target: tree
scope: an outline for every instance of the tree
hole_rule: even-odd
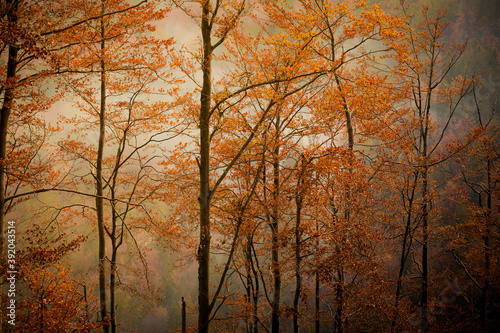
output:
[[[231,169],[249,145],[264,121],[275,105],[288,96],[308,85],[307,82],[291,91],[282,93],[279,89],[274,88],[281,82],[288,82],[300,77],[309,77],[310,82],[324,73],[315,70],[308,73],[294,71],[293,66],[299,62],[303,48],[290,52],[279,62],[280,66],[289,66],[291,70],[278,72],[282,67],[275,68],[270,77],[263,75],[252,76],[252,72],[236,70],[234,74],[222,80],[225,84],[220,92],[212,92],[212,61],[216,59],[215,50],[223,45],[227,47],[226,41],[230,35],[237,32],[236,28],[241,20],[245,11],[252,4],[245,1],[233,2],[199,0],[201,15],[197,14],[194,6],[190,6],[180,1],[175,3],[200,25],[202,41],[199,68],[202,78],[199,103],[197,112],[199,131],[199,153],[197,157],[200,183],[198,199],[199,203],[200,239],[198,254],[199,271],[198,275],[199,287],[199,297],[198,302],[199,310],[198,329],[202,332],[208,332],[210,316],[217,300],[217,292],[210,302],[209,283],[210,243],[211,237],[210,208],[215,194]],[[266,92],[266,86],[270,87],[268,91],[272,97],[244,139],[235,154],[229,157],[223,165],[211,166],[211,142],[213,137],[218,131],[216,115],[226,116],[233,111],[246,95],[255,88],[262,87],[261,93]],[[246,42],[250,48],[243,47],[241,52],[235,54],[242,56],[244,51],[248,57],[250,51],[265,65],[277,58],[270,56],[270,49],[251,49],[258,44],[248,37],[236,43],[240,45]],[[198,69],[186,68],[186,73],[192,78]],[[232,41],[237,42],[236,37],[244,37],[240,34],[235,34]],[[269,38],[269,43],[272,49],[273,38]],[[215,180],[211,186],[210,181],[212,176]],[[219,169],[220,173],[213,171]]]
[[[6,180],[11,169],[19,168],[24,169],[25,175],[36,174],[33,162],[43,160],[39,144],[35,142],[34,154],[28,156],[13,139],[21,133],[27,137],[41,135],[32,131],[34,126],[43,133],[51,132],[36,114],[47,109],[59,96],[48,97],[43,86],[44,79],[49,78],[60,71],[59,51],[71,46],[74,41],[67,42],[65,34],[89,21],[89,16],[76,18],[72,16],[72,2],[64,1],[14,1],[6,0],[1,3],[2,30],[1,51],[2,64],[1,62],[2,86],[0,90],[2,95],[0,125],[0,246],[3,255],[6,204],[10,204],[10,209],[14,200],[52,189],[61,180],[52,178],[56,173],[52,173],[47,182],[31,181],[24,177],[11,183]],[[10,157],[17,156],[29,157],[23,162],[19,161],[19,165],[10,165]],[[104,13],[105,17],[114,13]],[[9,147],[11,141],[15,144]]]
[[[81,3],[81,9],[88,15],[101,16],[84,27],[75,30],[72,38],[80,42],[76,47],[69,49],[65,55],[68,60],[67,67],[73,69],[66,77],[66,84],[81,101],[76,103],[82,114],[71,118],[63,118],[67,124],[84,123],[72,130],[78,138],[81,131],[93,132],[95,124],[99,126],[96,149],[93,142],[81,142],[70,137],[60,143],[61,149],[74,158],[88,163],[90,171],[81,176],[75,175],[72,181],[78,184],[88,181],[90,175],[93,179],[95,190],[94,196],[99,239],[99,287],[101,307],[101,318],[104,331],[116,331],[116,315],[115,292],[118,263],[118,250],[128,235],[138,248],[140,259],[144,261],[132,230],[134,226],[127,223],[132,217],[146,225],[156,221],[148,203],[159,198],[159,190],[165,183],[160,182],[155,166],[161,156],[162,150],[158,145],[179,134],[176,124],[168,119],[168,113],[175,104],[175,91],[154,87],[161,79],[165,84],[170,80],[169,75],[163,71],[167,64],[165,56],[169,51],[173,39],[161,41],[145,35],[155,29],[149,21],[162,19],[168,10],[158,10],[153,2],[125,11],[130,5],[124,1],[105,2]],[[111,241],[109,280],[109,312],[107,303],[106,282],[106,236]],[[169,93],[174,102],[152,101],[145,95]],[[119,14],[103,17],[104,12],[124,11]],[[94,74],[98,74],[99,88],[92,88],[96,79]],[[116,153],[110,153],[107,147],[113,147]],[[142,50],[138,55],[131,50]]]
[[[46,158],[41,153],[51,132],[39,114],[48,109],[57,97],[47,97],[44,85],[45,79],[53,73],[52,65],[56,63],[49,52],[61,47],[50,32],[59,27],[65,12],[65,1],[52,11],[52,15],[46,15],[49,8],[44,1],[28,4],[23,1],[9,1],[1,1],[0,7],[1,23],[0,72],[2,83],[0,88],[1,100],[0,129],[0,248],[1,266],[5,267],[4,254],[6,213],[13,209],[16,203],[46,186],[52,186],[58,181],[56,172]],[[2,296],[4,290],[5,270],[1,271]],[[2,321],[1,326],[6,329]]]
[[[474,98],[477,109],[477,119],[479,135],[457,159],[462,167],[457,176],[462,183],[462,199],[467,207],[469,214],[468,220],[456,226],[449,226],[451,230],[462,236],[451,239],[451,250],[454,257],[463,271],[474,287],[478,289],[480,293],[478,305],[479,309],[479,327],[482,332],[489,332],[488,314],[495,303],[491,298],[498,286],[493,277],[499,275],[499,269],[497,261],[498,253],[498,200],[499,196],[498,183],[498,152],[496,148],[499,133],[493,112],[489,119],[484,119],[480,111],[475,86],[474,88]]]
[[[423,6],[423,20],[409,30],[410,57],[404,63],[408,70],[405,74],[410,78],[412,95],[411,102],[414,109],[414,119],[417,119],[418,127],[413,144],[416,155],[415,161],[418,171],[421,203],[421,232],[422,256],[421,263],[422,267],[421,274],[421,330],[425,332],[429,331],[429,298],[428,294],[429,278],[429,265],[428,261],[429,245],[429,217],[432,199],[430,173],[431,168],[447,157],[439,156],[439,148],[455,112],[465,96],[471,92],[473,81],[458,77],[450,82],[448,74],[465,50],[466,45],[449,46],[440,42],[447,24],[443,22],[447,12],[438,10],[434,19],[429,17],[429,7]],[[439,132],[431,136],[434,129],[432,117],[433,117],[433,103],[442,103],[448,107],[448,113]]]
[[[327,205],[325,215],[331,217],[332,221],[324,224],[340,233],[336,225],[341,224],[351,230],[350,224],[360,226],[360,231],[368,227],[362,224],[370,221],[356,205],[371,196],[362,190],[372,184],[371,180],[376,174],[379,167],[375,158],[366,157],[367,163],[372,163],[373,172],[367,172],[363,175],[359,162],[368,149],[363,147],[363,143],[376,144],[376,140],[387,135],[385,128],[393,122],[398,116],[393,107],[402,97],[394,80],[388,76],[394,69],[384,60],[388,58],[400,59],[404,51],[404,44],[397,42],[404,37],[403,18],[396,15],[391,15],[381,10],[378,5],[368,6],[362,1],[353,3],[333,3],[321,1],[301,1],[297,11],[282,11],[280,22],[296,34],[308,34],[315,37],[309,46],[316,56],[310,63],[329,70],[329,75],[325,76],[317,94],[309,104],[312,114],[319,125],[317,131],[329,138],[329,145],[333,148],[341,139],[347,148],[339,155],[348,171],[348,175],[335,177],[335,171],[329,177],[329,172],[325,170],[321,175],[327,178],[332,187],[336,182],[344,185],[344,196],[336,191],[327,191],[330,202],[322,202]],[[347,304],[346,278],[351,274],[347,267],[355,267],[341,258],[351,250],[347,244],[369,242],[370,236],[359,240],[344,232],[344,237],[328,240],[336,255],[332,255],[330,265],[335,268],[335,278],[329,277],[335,284],[335,332],[344,332]],[[356,169],[348,164],[356,165]]]
[[[42,224],[30,224],[20,223],[16,226],[17,236],[17,243],[16,260],[17,264],[16,309],[15,328],[23,331],[44,332],[55,332],[60,331],[61,327],[83,331],[96,331],[99,325],[92,320],[90,310],[94,304],[92,296],[87,294],[86,286],[79,281],[71,277],[71,265],[63,259],[66,254],[76,251],[86,238],[82,236],[72,237],[60,231],[59,226],[48,222]]]

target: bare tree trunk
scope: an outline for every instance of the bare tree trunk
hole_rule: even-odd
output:
[[[280,307],[281,285],[281,277],[279,263],[279,224],[278,219],[275,215],[271,224],[272,238],[272,269],[274,285],[273,293],[272,308],[272,333],[279,333],[280,323]]]
[[[114,237],[112,240],[112,254],[110,270],[110,312],[111,332],[116,333],[116,306],[115,302],[116,276],[117,264],[116,260],[118,247],[116,245],[116,240]]]
[[[99,284],[100,306],[101,319],[104,323],[102,332],[109,333],[109,326],[107,314],[106,293],[106,283],[105,240],[104,212],[103,191],[103,178],[102,174],[105,134],[106,90],[106,71],[104,58],[105,42],[105,36],[104,19],[101,17],[101,55],[100,66],[101,76],[99,126],[99,134],[96,167],[96,206],[98,230],[98,248],[99,270]],[[105,4],[103,0],[102,5],[102,13],[104,13]]]
[[[301,233],[300,228],[301,222],[302,200],[301,195],[299,191],[296,198],[296,214],[295,237],[295,270],[296,284],[293,304],[294,310],[293,317],[293,321],[294,333],[299,333],[299,324],[298,320],[299,310],[299,304],[301,289],[302,278],[300,273],[301,255],[300,247],[301,243]],[[302,185],[301,184],[301,180],[299,176],[299,181],[298,186]]]
[[[434,67],[431,66],[425,107],[421,112],[421,118],[423,122],[421,125],[421,160],[423,164],[422,171],[422,198],[423,202],[422,211],[422,282],[421,299],[422,317],[421,332],[429,332],[428,313],[428,281],[429,279],[428,264],[429,220],[429,186],[428,181],[429,173],[428,142],[430,115],[432,92],[431,86]],[[431,51],[434,52],[434,45]]]
[[[281,276],[279,264],[279,249],[280,245],[279,238],[279,205],[278,203],[280,187],[280,173],[279,156],[280,148],[278,140],[279,140],[280,122],[279,112],[276,118],[276,145],[273,152],[274,157],[273,168],[273,214],[271,223],[272,241],[272,255],[271,253],[273,279],[274,283],[272,306],[272,333],[279,333],[280,327],[280,307],[281,285]]]
[[[343,328],[343,319],[344,297],[344,275],[341,268],[339,268],[337,272],[338,276],[337,286],[336,291],[336,299],[335,303],[336,303],[335,326],[335,332],[338,333],[343,333],[344,329]]]
[[[181,299],[181,311],[182,329],[182,333],[186,333],[187,332],[186,317],[186,304],[183,296]]]
[[[210,183],[210,133],[209,124],[211,100],[211,71],[212,63],[211,25],[209,21],[210,5],[208,0],[202,3],[202,19],[201,24],[203,43],[203,55],[202,64],[203,80],[201,93],[199,127],[200,125],[200,162],[199,166],[200,176],[200,195],[198,199],[200,208],[200,242],[198,250],[198,261],[199,265],[198,274],[198,280],[199,284],[198,293],[198,304],[199,308],[198,329],[200,333],[207,333],[209,330],[210,302],[209,297],[209,270],[210,248],[211,235],[210,228],[210,202],[211,198]]]
[[[258,325],[259,321],[258,316],[258,306],[260,286],[259,281],[259,274],[255,268],[253,259],[252,254],[254,252],[253,245],[253,239],[248,236],[249,251],[249,255],[250,265],[253,275],[254,279],[254,285],[252,297],[252,314],[253,322],[252,326],[253,330],[250,332],[257,333],[258,331]]]
[[[421,296],[422,318],[422,326],[421,328],[422,332],[428,332],[429,329],[428,324],[428,259],[428,243],[429,239],[428,230],[428,186],[428,169],[425,165],[423,175],[423,191],[422,196],[424,201],[423,205],[422,228],[422,238],[423,236],[422,245],[422,289]]]
[[[319,223],[317,220],[316,225],[316,230],[317,234],[316,239],[316,252],[315,256],[317,257],[316,261],[315,280],[315,333],[320,333],[320,284],[319,261],[319,252],[320,246],[319,227]]]
[[[247,272],[246,279],[246,284],[244,287],[246,291],[245,300],[247,304],[252,304],[253,297],[252,277],[250,272],[249,263],[249,253],[248,249],[250,245],[247,243],[245,251],[246,263],[245,262]],[[246,332],[252,332],[253,330],[252,323],[253,325],[252,314],[252,307],[250,306],[245,308],[245,316]]]
[[[352,197],[351,190],[351,183],[353,171],[354,155],[354,129],[351,112],[346,99],[344,95],[342,95],[348,138],[348,146],[349,150],[348,154],[348,166],[349,178],[345,188],[346,198],[346,206],[344,215],[347,225],[349,225],[351,221],[351,201]],[[336,333],[343,333],[343,326],[344,294],[344,275],[343,266],[341,263],[337,271],[338,277],[336,295],[336,305],[337,307],[335,319],[336,323]],[[339,91],[339,92],[344,93],[338,76],[335,73],[335,77]],[[343,243],[345,243],[345,236],[344,235]],[[339,249],[342,251],[343,246]]]
[[[249,305],[250,303],[251,305],[249,310],[246,314],[247,332],[254,332],[254,323],[255,319],[253,318],[254,314],[253,304],[254,300],[255,292],[255,286],[253,281],[252,270],[253,266],[252,257],[252,251],[251,236],[246,236],[245,256],[246,262],[245,262],[247,274],[246,279],[246,294],[247,292],[246,299]]]

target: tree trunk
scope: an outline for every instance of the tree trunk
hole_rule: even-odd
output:
[[[346,206],[344,214],[346,224],[349,225],[351,220],[351,200],[352,196],[351,191],[351,184],[353,171],[354,155],[354,127],[352,121],[352,116],[346,99],[344,95],[342,95],[345,116],[346,120],[346,126],[348,137],[348,166],[349,178],[345,187],[346,201]],[[338,277],[336,295],[336,316],[335,314],[336,330],[337,333],[343,333],[343,321],[344,297],[344,275],[342,262],[341,261],[337,271]],[[335,73],[335,77],[339,91],[342,94],[343,92],[342,86],[339,78]],[[345,244],[347,236],[343,236],[343,243]],[[342,252],[344,244],[340,249]]]
[[[428,141],[429,137],[430,115],[433,89],[434,67],[436,64],[435,52],[436,44],[433,40],[431,47],[431,63],[429,67],[429,78],[427,83],[425,105],[421,102],[417,104],[421,121],[420,139],[421,141],[421,161],[423,165],[422,170],[422,198],[423,202],[422,213],[422,286],[421,297],[422,317],[421,332],[429,332],[428,313],[428,281],[429,277],[428,270],[428,252],[429,228],[428,224],[429,206],[429,186],[428,184],[429,170]]]
[[[273,293],[272,308],[272,333],[279,333],[280,323],[280,306],[281,284],[281,277],[279,263],[279,225],[277,217],[273,217],[273,221],[271,225],[272,235],[272,269],[274,285]]]
[[[301,246],[301,235],[300,230],[301,220],[302,202],[302,198],[300,192],[296,196],[296,214],[295,237],[295,262],[296,260],[295,270],[296,284],[293,305],[294,310],[293,315],[293,321],[294,333],[299,333],[299,324],[298,320],[299,312],[299,303],[301,290],[301,286],[302,280],[300,271],[301,257],[300,244]],[[299,176],[299,181],[298,186],[301,186],[301,180]],[[299,191],[301,191],[300,187]]]
[[[246,240],[245,253],[245,262],[247,274],[246,279],[246,301],[251,305],[249,311],[246,312],[245,317],[246,322],[247,326],[247,332],[253,332],[254,328],[253,326],[254,322],[253,313],[254,315],[253,306],[253,301],[255,293],[255,286],[253,285],[252,268],[253,263],[252,262],[252,252],[251,237],[247,236]]]
[[[116,245],[116,240],[114,237],[112,240],[112,254],[110,270],[110,312],[111,332],[116,333],[116,307],[115,300],[116,276],[117,264],[116,260],[118,248]]]
[[[253,251],[253,239],[250,237],[248,237],[248,245],[250,265],[253,274],[254,280],[254,287],[252,297],[252,314],[253,322],[252,326],[253,330],[250,332],[257,333],[258,331],[258,304],[260,287],[259,280],[259,276],[257,271],[255,268],[252,255]]]
[[[316,255],[315,253],[316,259],[315,282],[315,333],[320,333],[320,283],[319,260],[320,239],[319,234],[319,223],[317,220],[316,225],[316,229],[317,233],[316,240]]]
[[[344,276],[342,271],[343,270],[339,268],[337,272],[338,276],[335,301],[336,305],[335,324],[335,332],[338,333],[343,333],[343,322],[342,317],[343,319],[344,296]]]
[[[103,323],[103,332],[109,333],[109,325],[107,316],[106,293],[106,283],[105,240],[104,211],[103,188],[103,179],[102,172],[105,136],[105,123],[106,101],[106,71],[104,59],[105,41],[105,36],[104,19],[101,17],[101,54],[100,67],[101,75],[100,102],[99,125],[99,134],[97,155],[96,168],[96,206],[98,230],[98,238],[99,278],[100,312]],[[104,13],[105,2],[102,2],[102,13]]]
[[[248,250],[246,250],[245,251],[246,260],[247,272],[245,290],[246,290],[245,299],[246,303],[248,304],[252,304],[253,297],[252,278],[249,269],[248,264],[249,266],[248,259]],[[247,332],[251,332],[253,331],[252,322],[253,324],[252,315],[252,307],[250,306],[245,309],[245,318],[246,330]],[[248,243],[246,247],[248,249]]]
[[[198,250],[198,261],[199,265],[198,274],[198,280],[199,284],[198,293],[198,304],[199,308],[198,329],[200,333],[207,333],[209,330],[210,302],[209,297],[209,270],[210,248],[211,235],[210,228],[210,203],[211,199],[210,182],[210,133],[209,124],[211,100],[211,66],[212,55],[211,32],[211,26],[209,22],[210,5],[208,0],[202,3],[202,20],[201,24],[203,43],[203,61],[202,65],[203,79],[200,101],[200,115],[199,119],[200,133],[200,162],[199,166],[200,176],[200,194],[199,198],[200,214],[200,242]]]
[[[429,240],[428,231],[428,206],[427,202],[428,194],[428,172],[427,167],[424,167],[423,192],[422,196],[424,197],[422,224],[423,242],[422,255],[422,291],[421,295],[422,317],[422,326],[421,328],[422,332],[428,332],[429,327],[428,326],[428,238]]]
[[[279,238],[279,204],[278,204],[280,185],[280,176],[279,153],[280,149],[278,139],[279,141],[280,121],[279,112],[276,121],[276,145],[273,152],[274,157],[273,168],[273,182],[274,186],[273,191],[273,214],[271,223],[272,241],[272,255],[271,253],[273,279],[274,283],[272,307],[272,333],[279,333],[280,327],[280,307],[281,285],[281,276],[279,264],[279,249],[280,245]]]
[[[186,333],[187,332],[186,317],[186,304],[183,296],[181,299],[181,313],[182,329],[182,333]]]
[[[429,276],[428,271],[428,244],[429,236],[428,232],[429,198],[429,190],[428,179],[429,175],[428,156],[428,134],[430,117],[431,97],[432,99],[430,84],[432,78],[433,68],[431,66],[431,72],[426,105],[424,113],[424,118],[421,131],[422,148],[421,155],[423,164],[422,171],[422,198],[423,202],[422,213],[422,280],[421,301],[422,315],[421,332],[429,332],[428,313],[428,280]]]

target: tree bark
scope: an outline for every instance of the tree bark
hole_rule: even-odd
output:
[[[110,288],[109,286],[110,292],[110,316],[111,332],[116,333],[117,322],[116,317],[115,291],[116,287],[117,254],[118,246],[116,246],[116,238],[111,239],[112,247],[112,253],[110,269]]]
[[[183,296],[181,299],[181,313],[182,329],[182,333],[186,333],[187,332],[186,317],[186,303]]]
[[[299,304],[301,289],[302,279],[300,271],[301,257],[301,234],[300,230],[301,222],[302,202],[302,198],[300,193],[298,193],[296,199],[296,214],[295,237],[295,262],[296,260],[295,271],[296,283],[293,304],[294,311],[293,314],[293,321],[294,333],[299,333]],[[300,177],[298,187],[301,183]]]
[[[210,303],[209,296],[209,270],[210,248],[211,233],[210,232],[210,203],[211,199],[210,182],[210,133],[209,124],[211,100],[211,71],[212,63],[211,25],[209,21],[210,7],[209,1],[202,1],[202,16],[201,25],[203,44],[203,55],[202,64],[203,80],[200,101],[200,114],[199,118],[200,134],[200,161],[199,165],[200,179],[200,194],[199,199],[200,215],[200,242],[198,250],[198,261],[199,265],[198,274],[198,280],[199,284],[198,293],[198,304],[199,308],[198,329],[200,333],[207,333],[209,330]]]
[[[423,172],[423,189],[422,196],[424,201],[423,205],[422,228],[422,233],[423,239],[422,244],[422,282],[421,303],[422,311],[422,324],[421,328],[422,332],[428,332],[429,329],[428,324],[428,256],[428,241],[429,239],[428,230],[428,168],[426,165]]]
[[[258,333],[258,306],[260,286],[259,281],[259,276],[257,271],[254,266],[253,255],[254,250],[253,247],[253,236],[248,236],[247,239],[248,260],[254,280],[252,295],[252,317],[253,323],[251,324],[251,328],[250,332],[254,333]]]
[[[316,230],[318,234],[316,237],[316,257],[315,284],[315,333],[320,333],[320,284],[319,261],[319,252],[320,246],[319,227],[319,223],[317,220],[316,225]]]
[[[343,272],[340,267],[337,272],[338,278],[336,292],[335,302],[336,306],[335,321],[335,333],[343,333],[344,329],[343,328],[343,319],[344,297],[344,289],[343,291],[344,283],[344,277]]]
[[[293,304],[294,311],[293,314],[293,323],[294,333],[299,333],[299,306],[302,282],[302,278],[300,270],[301,260],[301,221],[303,201],[304,189],[303,190],[305,167],[306,169],[306,161],[303,154],[301,157],[300,169],[298,173],[297,186],[297,191],[295,200],[296,206],[296,213],[295,236],[295,271],[296,283]]]
[[[105,30],[103,17],[101,19],[101,38],[100,53],[101,51],[100,68],[101,75],[100,100],[99,127],[99,134],[96,167],[96,206],[98,230],[98,249],[99,271],[99,287],[101,320],[104,322],[103,327],[103,332],[109,333],[109,326],[107,314],[106,293],[106,283],[105,240],[104,212],[103,191],[103,178],[102,174],[105,134],[106,91],[106,70],[104,58],[105,46]],[[102,2],[102,13],[104,13],[105,2]]]
[[[279,238],[279,206],[278,202],[279,198],[280,182],[280,173],[279,156],[280,148],[278,140],[279,140],[280,122],[279,111],[275,120],[276,122],[276,145],[273,152],[274,157],[273,166],[273,214],[271,223],[272,243],[271,257],[272,263],[272,270],[274,287],[273,291],[272,312],[272,333],[279,333],[280,327],[280,307],[281,285],[281,275],[279,263],[279,249],[280,245]]]
[[[255,287],[253,284],[253,280],[251,267],[252,263],[252,256],[251,237],[247,235],[246,239],[245,252],[246,281],[246,300],[249,304],[253,304],[253,298],[255,291]],[[245,319],[247,326],[247,332],[253,332],[253,305],[251,305],[249,311],[246,311],[245,315]]]
[[[348,105],[347,100],[343,94],[343,89],[339,77],[335,72],[335,78],[338,89],[342,96],[344,112],[346,121],[346,126],[348,138],[348,168],[349,178],[347,184],[345,185],[346,205],[344,216],[347,225],[349,225],[351,220],[351,201],[352,197],[351,190],[351,181],[353,177],[354,149],[354,128],[352,120],[352,115]],[[344,272],[342,263],[341,261],[337,270],[338,278],[336,292],[336,300],[335,331],[338,333],[343,333],[343,326],[344,294]],[[345,243],[347,235],[343,237],[342,243]],[[339,252],[343,250],[343,246],[338,248]]]
[[[428,185],[429,169],[428,142],[430,119],[430,115],[432,95],[432,82],[434,71],[434,61],[430,67],[430,72],[427,90],[425,108],[420,110],[421,120],[422,118],[420,141],[421,139],[421,160],[423,165],[422,170],[422,198],[423,202],[422,211],[422,280],[421,301],[422,315],[421,332],[429,332],[428,313],[428,281],[429,277],[428,268],[428,254],[429,228],[428,224],[429,206],[429,183]],[[433,55],[434,53],[435,47],[433,43],[431,50]]]

